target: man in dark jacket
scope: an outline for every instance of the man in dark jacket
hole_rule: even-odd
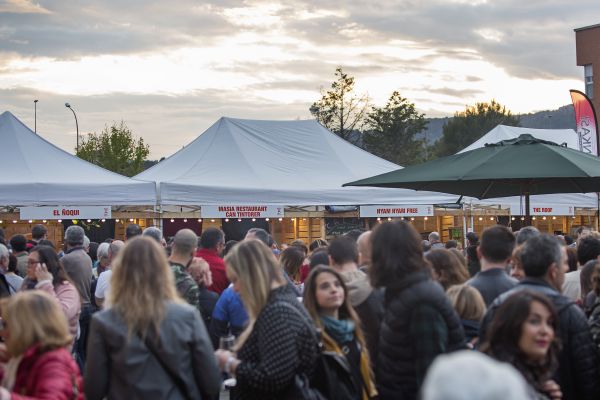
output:
[[[335,239],[331,242],[328,248],[329,258],[329,264],[340,273],[347,287],[349,300],[359,317],[365,336],[367,346],[372,363],[374,363],[377,353],[379,329],[384,310],[383,305],[383,289],[374,290],[370,283],[367,275],[358,269],[358,250],[357,243],[349,237],[342,236]]]
[[[518,281],[507,274],[507,265],[513,251],[515,243],[515,238],[512,232],[505,227],[500,225],[496,225],[488,228],[483,231],[480,244],[477,250],[478,255],[480,259],[481,271],[468,281],[467,284],[477,289],[481,294],[488,307],[496,297],[516,286]]]
[[[564,296],[560,292],[564,279],[564,275],[568,268],[566,249],[555,237],[546,234],[528,239],[521,253],[521,260],[526,277],[513,289],[503,294],[495,300],[485,315],[480,328],[480,339],[483,343],[486,339],[487,331],[497,309],[505,299],[521,290],[527,289],[545,294],[553,303],[559,316],[559,336],[562,348],[558,358],[559,366],[555,379],[560,386],[564,400],[588,400],[600,398],[599,375],[599,359],[584,314],[576,304]]]

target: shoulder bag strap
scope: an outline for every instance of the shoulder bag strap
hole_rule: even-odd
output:
[[[174,371],[170,367],[158,354],[158,352],[153,342],[152,342],[147,335],[143,341],[150,352],[159,363],[165,372],[166,372],[177,387],[182,395],[188,400],[192,400],[188,392],[187,387],[184,382],[182,378]]]

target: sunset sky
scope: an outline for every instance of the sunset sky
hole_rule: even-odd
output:
[[[337,65],[356,78],[357,93],[368,93],[374,105],[384,105],[393,90],[398,90],[429,117],[449,116],[469,104],[494,98],[516,113],[551,109],[570,103],[568,89],[583,89],[583,67],[576,67],[574,28],[600,23],[600,2],[596,0],[520,0],[447,0],[373,1],[297,0],[276,2],[230,0],[207,2],[188,0],[154,1],[46,1],[0,0],[0,112],[11,111],[33,130],[34,126],[34,98],[37,102],[37,131],[42,137],[70,152],[75,152],[75,126],[73,116],[63,103],[69,102],[78,114],[80,133],[100,132],[105,125],[122,120],[150,145],[152,159],[170,155],[195,138],[221,116],[258,119],[310,119],[309,105],[319,98],[319,89],[331,85]]]

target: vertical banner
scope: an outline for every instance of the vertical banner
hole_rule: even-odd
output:
[[[593,105],[588,97],[582,92],[575,90],[570,90],[572,100],[575,112],[576,128],[579,140],[579,150],[589,154],[598,155],[598,131],[596,115]]]

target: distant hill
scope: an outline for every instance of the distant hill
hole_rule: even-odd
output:
[[[526,114],[520,114],[521,127],[544,129],[575,129],[575,124],[574,109],[572,105],[566,105],[554,110],[547,110]],[[426,137],[429,144],[436,142],[443,135],[443,126],[451,117],[446,117],[442,118],[427,118],[428,123],[426,131],[419,138]]]

